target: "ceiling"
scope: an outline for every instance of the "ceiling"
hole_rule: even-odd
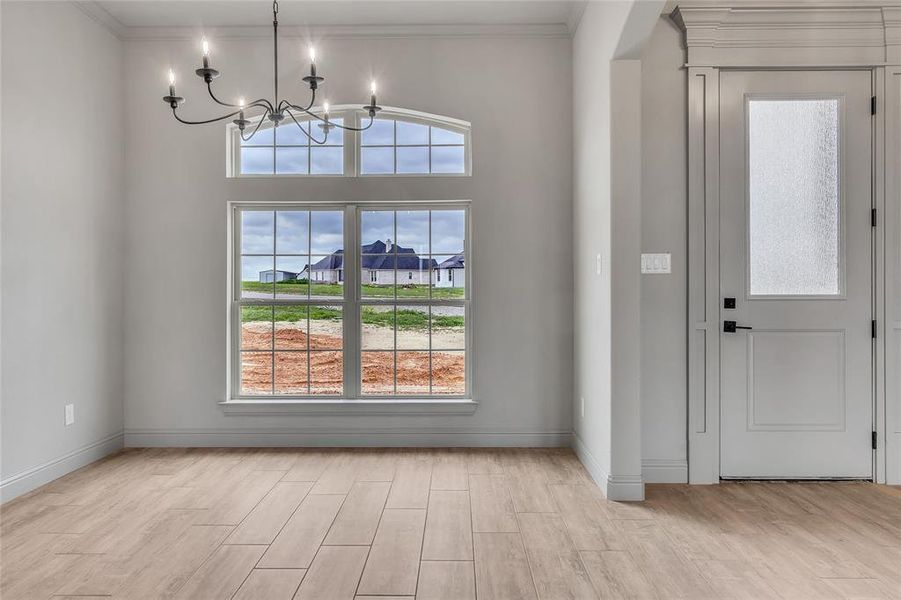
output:
[[[492,25],[568,25],[584,4],[583,0],[298,0],[280,0],[279,5],[279,24],[289,26],[331,26]],[[89,3],[105,12],[114,25],[121,28],[212,27],[266,26],[271,25],[271,0],[178,0],[97,0]]]

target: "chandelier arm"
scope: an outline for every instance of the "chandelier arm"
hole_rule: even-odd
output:
[[[244,106],[245,109],[250,107],[264,105],[268,108],[270,112],[275,112],[272,105],[266,98],[260,98]],[[222,101],[215,96],[211,88],[211,83],[207,82],[207,86],[210,97],[218,104],[228,107],[235,108],[239,108],[240,105],[233,104]]]
[[[345,128],[354,131],[359,131],[357,132],[365,131],[372,127],[374,123],[374,116],[369,116],[370,120],[368,124],[364,127],[358,128]]]
[[[181,123],[191,125],[199,125],[212,123],[230,118],[238,115],[243,111],[239,110],[216,118],[200,121],[191,121],[183,119],[177,115],[177,109],[172,107],[173,116]]]
[[[316,90],[311,88],[311,98],[309,103],[306,108],[296,105],[286,99],[281,100],[278,107],[280,111],[283,108],[292,108],[295,110],[308,113],[312,107],[315,103],[316,99]]]
[[[288,102],[286,107],[303,112],[316,119],[333,127],[339,128],[343,130],[358,132],[366,131],[371,128],[374,122],[374,117],[370,115],[370,122],[364,127],[358,128],[334,123],[316,114],[308,109],[294,105]]]
[[[251,133],[246,137],[244,137],[244,132],[240,130],[240,135],[242,140],[246,142],[250,140],[257,132],[260,128],[264,120],[267,113],[264,113],[259,120],[257,124]]]
[[[285,108],[284,112],[288,114],[304,135],[311,141],[318,145],[323,145],[327,141],[328,133],[325,134],[325,138],[321,141],[317,140],[311,135],[312,131],[312,126],[310,129],[310,133],[306,132],[301,125],[297,120],[294,115],[289,108]]]

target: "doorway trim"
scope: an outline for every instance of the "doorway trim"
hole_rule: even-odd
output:
[[[719,222],[720,206],[719,148],[720,108],[719,79],[722,69],[776,70],[781,69],[870,70],[877,110],[872,123],[873,179],[872,202],[878,213],[874,236],[874,311],[877,327],[874,355],[873,416],[877,442],[873,463],[874,481],[901,485],[901,56],[901,4],[888,0],[884,4],[866,3],[820,7],[775,7],[770,3],[713,6],[681,1],[670,16],[684,30],[688,59],[688,343],[688,418],[687,423],[689,484],[711,484],[720,482],[720,443]]]

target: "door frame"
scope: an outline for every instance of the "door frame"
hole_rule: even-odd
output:
[[[878,211],[873,236],[873,310],[877,325],[873,359],[873,426],[878,438],[873,455],[873,480],[879,483],[901,484],[901,379],[894,372],[901,369],[901,295],[894,290],[901,287],[901,102],[901,8],[867,5],[851,8],[773,8],[772,4],[755,8],[743,2],[741,9],[727,4],[720,6],[679,5],[670,16],[686,33],[688,89],[688,384],[687,431],[689,484],[712,484],[720,482],[720,280],[719,276],[720,124],[719,76],[723,70],[869,70],[877,109],[872,121],[872,206]],[[886,373],[886,364],[895,365],[891,373]]]

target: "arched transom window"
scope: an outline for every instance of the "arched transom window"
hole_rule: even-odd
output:
[[[318,141],[324,138],[318,121],[300,121],[302,132],[294,122],[283,122],[277,129],[264,122],[250,140],[244,141],[235,125],[229,125],[229,148],[228,177],[326,176],[465,176],[471,173],[470,123],[460,120],[395,108],[382,110],[369,129],[361,132],[333,130],[322,145],[310,140],[309,132]],[[369,118],[363,111],[350,107],[334,107],[330,114],[330,120],[337,123],[348,123],[358,127],[367,125]],[[254,128],[255,124],[245,130],[245,135]]]

